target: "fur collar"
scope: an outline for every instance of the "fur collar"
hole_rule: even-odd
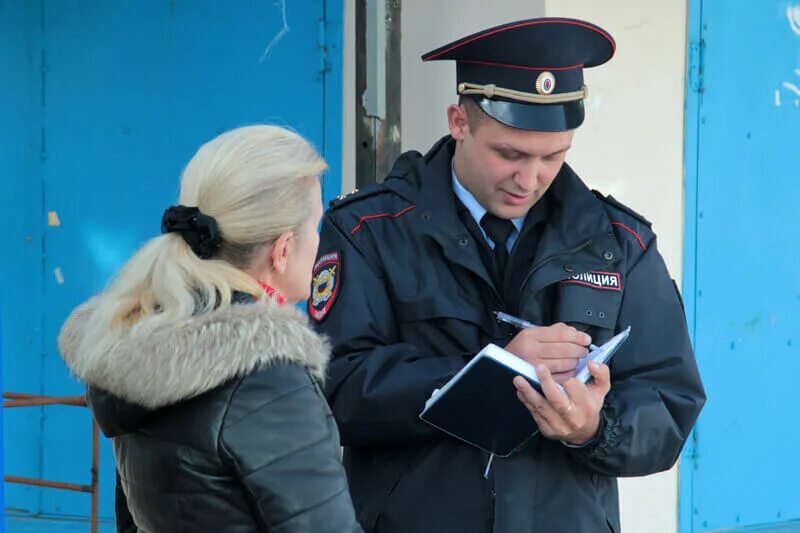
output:
[[[166,406],[211,390],[231,379],[242,376],[273,363],[287,362],[305,366],[318,380],[323,381],[330,350],[328,343],[310,328],[307,318],[292,306],[279,306],[270,300],[244,304],[234,304],[230,308],[186,320],[180,324],[143,335],[137,335],[135,330],[108,334],[114,336],[107,345],[111,350],[102,351],[81,341],[99,301],[95,297],[74,310],[64,325],[59,337],[59,349],[69,369],[80,380],[132,403],[151,408]]]

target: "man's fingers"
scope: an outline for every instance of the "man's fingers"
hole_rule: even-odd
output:
[[[582,346],[588,346],[591,342],[591,338],[589,335],[579,331],[575,328],[562,323],[558,323],[548,327],[533,328],[525,331],[533,338],[541,342],[559,342],[576,344]]]
[[[541,354],[540,359],[562,359],[567,358],[578,359],[586,356],[588,352],[586,347],[579,344],[562,342],[543,343],[545,342],[539,344]]]
[[[520,400],[530,413],[542,433],[547,436],[551,436],[557,434],[559,427],[563,425],[563,421],[561,418],[543,397],[539,395],[540,400],[533,403],[530,402],[530,397],[525,395],[522,391],[518,390],[517,395]]]
[[[522,329],[504,348],[512,353],[534,365],[541,361],[548,359],[580,359],[588,354],[587,346],[591,341],[591,337],[565,324],[557,324],[553,326]],[[561,367],[552,369],[557,372],[566,370]]]
[[[558,385],[545,365],[539,365],[537,368],[537,374],[545,397],[554,410],[558,413],[563,415],[569,411],[571,404],[570,400]]]
[[[594,390],[599,390],[604,395],[608,393],[611,387],[610,369],[609,369],[608,365],[602,364],[598,364],[592,361],[588,365],[591,376],[592,374],[593,381],[589,386]]]
[[[559,384],[563,386],[567,382],[576,376],[577,373],[575,369],[569,371],[563,372],[551,372],[554,380]]]
[[[586,385],[578,379],[568,379],[563,385],[565,391],[570,399],[573,403],[581,406],[590,404],[589,391]]]
[[[546,436],[556,434],[555,429],[550,424],[548,420],[543,416],[539,410],[531,406],[527,403],[524,394],[517,390],[517,395],[520,400],[530,412],[532,417],[536,423],[541,433]]]
[[[563,373],[574,372],[578,363],[578,358],[565,358],[553,359],[537,358],[529,361],[533,366],[544,365],[549,369],[552,374],[559,374]]]
[[[545,437],[565,440],[579,444],[589,440],[596,434],[600,419],[598,413],[604,397],[610,387],[610,373],[607,366],[591,363],[590,371],[597,382],[591,382],[590,387],[575,378],[569,379],[562,388],[556,382],[549,369],[543,365],[538,365],[536,369],[542,393],[537,392],[524,378],[518,376],[514,380],[518,398],[529,411]]]
[[[514,377],[513,383],[517,390],[522,395],[523,403],[528,407],[534,407],[543,400],[543,397],[530,385],[526,379],[520,376]]]
[[[532,387],[524,378],[517,376],[513,382],[517,389],[518,395],[521,395],[521,399],[530,412],[535,415],[547,418],[548,411],[553,411],[545,397]]]

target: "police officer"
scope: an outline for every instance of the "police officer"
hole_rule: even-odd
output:
[[[324,218],[309,312],[334,345],[327,395],[340,428],[354,503],[364,530],[382,532],[594,532],[620,529],[616,477],[646,475],[672,467],[706,399],[688,336],[680,297],[660,255],[648,221],[611,198],[592,192],[564,161],[576,129],[584,120],[583,69],[606,63],[616,48],[609,33],[588,22],[565,19],[535,19],[514,22],[459,39],[423,56],[423,61],[456,60],[459,101],[446,109],[450,133],[423,155],[413,151],[400,156],[386,180],[335,202]],[[418,416],[433,390],[443,385],[488,342],[497,343],[539,368],[544,395],[515,380],[520,396],[541,432],[509,458],[496,458],[486,476],[487,454],[422,422]],[[571,377],[589,342],[600,344],[629,325],[632,333],[610,364],[590,368],[594,379],[586,385]],[[504,311],[543,326],[520,331],[494,318],[493,311]],[[556,383],[565,384],[566,396],[557,391]]]

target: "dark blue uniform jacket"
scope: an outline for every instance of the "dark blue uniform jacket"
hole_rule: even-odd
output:
[[[465,223],[451,185],[452,138],[440,140],[425,157],[415,152],[403,154],[386,180],[334,203],[324,218],[319,255],[338,254],[340,269],[330,309],[317,326],[332,339],[334,349],[327,394],[340,429],[351,490],[359,519],[367,532],[577,532],[620,531],[616,477],[645,475],[668,469],[674,464],[705,401],[679,295],[659,253],[649,223],[623,205],[590,191],[566,163],[548,191],[532,210],[513,249],[504,285],[494,283],[481,258],[480,243]],[[632,334],[611,362],[612,388],[603,407],[600,434],[591,444],[577,449],[537,436],[510,458],[494,458],[490,477],[485,480],[486,454],[425,424],[418,417],[427,399],[489,341],[505,345],[515,332],[492,318],[495,310],[504,310],[538,324],[569,323],[589,333],[598,345],[629,325]]]

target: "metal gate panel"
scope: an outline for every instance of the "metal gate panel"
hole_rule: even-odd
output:
[[[682,464],[682,531],[733,531],[741,528],[800,520],[800,493],[795,486],[800,473],[800,426],[796,422],[798,404],[796,370],[800,353],[800,107],[800,4],[796,1],[695,0],[691,5],[687,113],[686,295],[697,355],[709,398]]]
[[[0,110],[15,144],[2,150],[4,231],[2,246],[11,253],[1,268],[4,304],[19,302],[14,313],[4,313],[4,389],[61,396],[80,394],[83,388],[70,377],[57,352],[56,339],[60,327],[72,307],[103,287],[119,266],[142,242],[158,233],[162,210],[176,201],[180,171],[200,144],[226,129],[250,123],[269,122],[290,126],[311,140],[337,166],[340,159],[341,97],[340,49],[342,1],[305,0],[226,2],[210,1],[68,2],[46,1],[0,3],[0,25],[14,31],[14,47],[0,47],[0,56],[16,62],[24,81],[0,82],[0,95],[15,105]],[[91,459],[90,423],[86,412],[68,407],[50,407],[44,410],[17,409],[5,415],[6,473],[85,483]],[[34,514],[87,516],[89,505],[86,495],[8,485],[6,505]],[[109,443],[103,442],[101,472],[101,516],[113,517],[113,460]],[[324,196],[329,199],[339,193],[338,172],[325,177]]]
[[[0,234],[0,299],[3,309],[2,324],[3,334],[3,390],[23,390],[35,393],[41,392],[43,336],[41,310],[44,306],[42,271],[42,238],[45,226],[41,213],[43,187],[39,172],[41,164],[41,73],[39,20],[41,5],[37,2],[1,2],[0,7],[0,64],[5,74],[0,76],[0,223]],[[38,445],[42,435],[40,420],[42,409],[27,408],[4,413],[4,469],[6,474],[33,477],[41,476],[41,451]],[[10,509],[39,510],[39,491],[30,487],[8,485],[5,492],[5,505]],[[26,445],[13,445],[19,441]]]

